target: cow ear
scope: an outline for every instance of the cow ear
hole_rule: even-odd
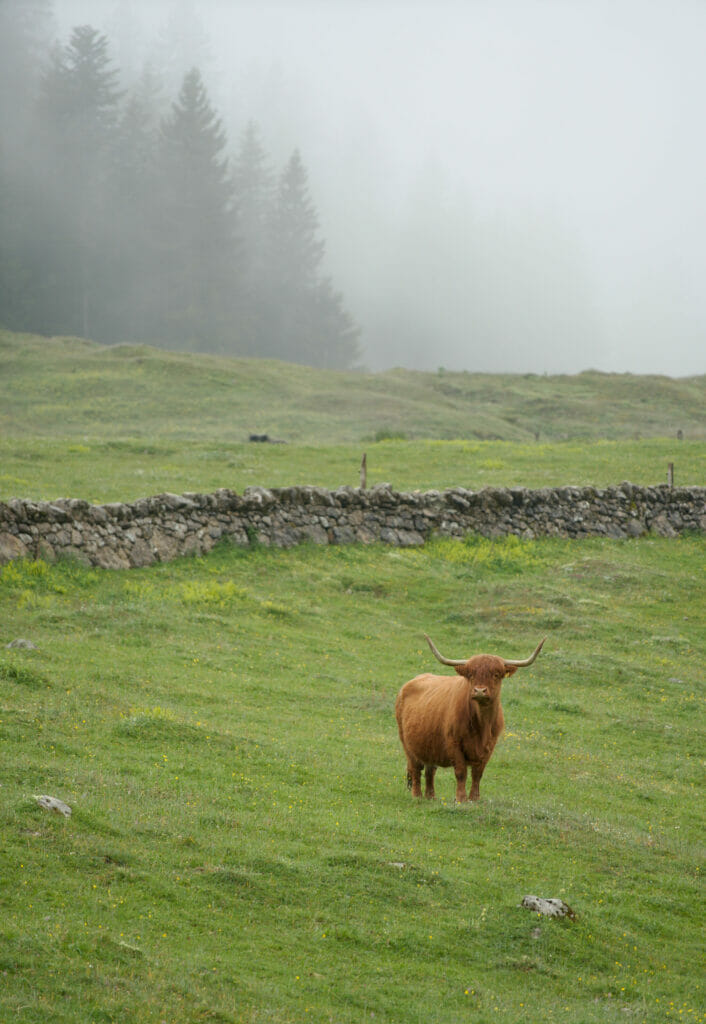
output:
[[[465,678],[470,679],[473,673],[473,670],[468,662],[455,666],[455,671],[461,676]]]
[[[510,666],[506,665],[505,668],[505,676],[508,676],[514,674],[517,670],[517,666]]]

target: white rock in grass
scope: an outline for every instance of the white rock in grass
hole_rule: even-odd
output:
[[[528,895],[523,898],[521,906],[532,911],[548,916],[555,917],[568,917],[573,920],[576,916],[573,910],[563,901],[557,898],[542,898],[532,895]]]
[[[17,649],[38,650],[37,646],[30,640],[22,638],[17,638],[6,645],[6,649]]]
[[[40,806],[55,813],[61,814],[67,817],[71,816],[72,812],[71,808],[61,800],[47,795],[35,795],[34,798]]]

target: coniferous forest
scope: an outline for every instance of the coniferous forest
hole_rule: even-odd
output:
[[[110,38],[89,25],[76,26],[65,41],[52,35],[51,4],[43,0],[0,3],[0,325],[14,331],[85,337],[105,343],[142,342],[173,349],[275,358],[322,367],[347,368],[357,363],[359,330],[323,267],[324,245],[302,155],[296,149],[281,169],[273,167],[255,121],[246,121],[236,139],[230,140],[197,66],[186,72],[175,95],[167,95],[159,71],[148,65],[138,78],[126,79],[112,58]]]

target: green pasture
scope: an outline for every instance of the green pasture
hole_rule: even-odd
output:
[[[435,541],[420,549],[298,547],[289,551],[222,546],[207,557],[125,572],[91,570],[69,563],[18,562],[0,568],[0,818],[3,843],[0,930],[0,1020],[21,1024],[291,1022],[418,1024],[555,1021],[572,1024],[704,1022],[703,964],[705,539],[626,541]],[[485,650],[520,659],[547,635],[539,660],[504,683],[506,731],[485,774],[478,805],[455,806],[451,772],[439,772],[436,803],[414,802],[407,790],[393,713],[395,692],[406,679],[437,667],[421,638],[426,630],[450,658]],[[563,898],[576,912],[576,921],[543,919],[517,906],[526,894]],[[37,806],[36,794],[58,796],[74,809],[66,820]],[[33,640],[38,651],[5,649],[16,636]]]
[[[421,549],[302,546],[288,551],[221,545],[208,556],[124,572],[31,561],[0,565],[0,1024],[199,1024],[326,1024],[517,1024],[521,1022],[703,1024],[704,699],[706,538],[686,535],[676,540],[434,540]],[[0,498],[130,500],[157,493],[301,484],[358,486],[361,455],[367,452],[368,486],[387,481],[397,490],[665,482],[671,461],[677,485],[705,484],[705,376],[681,380],[590,372],[570,377],[433,373],[341,374],[259,360],[234,360],[0,332]],[[484,776],[479,805],[455,806],[452,774],[440,770],[435,804],[410,798],[393,712],[395,692],[412,675],[439,668],[422,640],[426,631],[450,658],[486,650],[521,659],[548,636],[539,660],[504,683],[506,730]],[[575,921],[542,919],[518,906],[528,894],[563,898],[576,913]],[[70,819],[46,812],[34,799],[43,793],[62,799],[74,809]],[[288,441],[280,445],[247,443],[251,431]],[[38,650],[6,647],[21,636]]]
[[[274,487],[305,483],[332,488],[359,484],[362,453],[367,454],[368,486],[387,481],[398,491],[449,487],[607,485],[628,481],[642,485],[666,483],[669,462],[673,463],[676,485],[703,485],[706,480],[706,376],[680,379],[587,373],[572,376],[502,375],[395,370],[376,374],[325,371],[268,360],[223,358],[171,352],[143,346],[103,346],[77,338],[45,338],[0,331],[0,499],[76,497],[94,502],[127,501],[162,492],[212,491],[223,486],[240,492],[252,484]],[[285,444],[249,443],[251,433],[267,435]]]
[[[535,487],[574,485],[612,486],[626,480],[643,485],[666,484],[668,464],[673,463],[675,484],[685,486],[706,484],[706,446],[705,442],[656,439],[637,441],[580,441],[547,443],[393,440],[357,445],[280,445],[193,441],[169,442],[146,439],[85,440],[0,438],[0,501],[15,497],[50,500],[59,497],[83,498],[92,502],[127,501],[158,493],[211,492],[223,486],[240,493],[252,484],[273,487],[308,484],[334,489],[342,485],[359,486],[362,455],[366,453],[368,486],[385,482],[402,491],[441,489],[459,485],[476,491],[486,486]]]

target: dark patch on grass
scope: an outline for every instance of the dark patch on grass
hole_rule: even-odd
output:
[[[102,859],[106,864],[121,868],[128,867],[130,863],[130,856],[122,851],[115,849],[110,850],[112,851],[104,853]]]
[[[587,712],[582,706],[576,703],[568,702],[561,702],[557,701],[548,705],[549,709],[565,714],[572,715],[585,715]]]
[[[331,867],[359,869],[370,866],[370,861],[366,858],[359,854],[332,854],[324,858],[324,862]]]
[[[389,592],[388,586],[377,581],[356,579],[347,575],[342,577],[340,582],[341,588],[345,593],[354,594],[352,593],[370,595],[376,598],[382,598],[387,596]]]
[[[258,873],[246,866],[238,868],[229,868],[219,865],[211,868],[195,868],[193,872],[216,886],[226,888],[242,888],[251,889],[259,885],[261,879]]]
[[[45,675],[30,667],[11,662],[0,662],[0,679],[4,679],[10,682],[26,687],[31,690],[38,690],[44,688],[51,688],[52,682]]]
[[[105,440],[101,445],[106,451],[122,454],[126,454],[142,456],[152,456],[156,455],[167,458],[177,453],[177,449],[166,445],[153,445],[140,440],[133,441],[129,440]]]

